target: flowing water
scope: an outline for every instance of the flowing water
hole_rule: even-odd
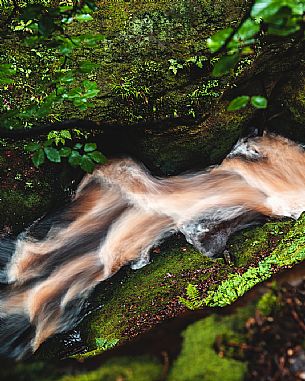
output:
[[[220,255],[224,249],[228,238],[232,233],[261,221],[268,216],[297,218],[305,209],[305,154],[302,148],[289,140],[271,135],[267,136],[240,140],[222,164],[200,172],[167,178],[155,178],[143,167],[130,159],[112,160],[83,179],[71,204],[59,213],[35,223],[15,241],[6,239],[0,242],[0,258],[3,268],[0,274],[0,279],[3,284],[0,297],[0,353],[15,358],[21,358],[36,351],[42,343],[52,335],[70,330],[83,318],[83,311],[89,295],[97,284],[109,278],[129,262],[135,270],[149,263],[149,251],[167,237],[176,232],[182,232],[188,241],[204,254],[213,257]],[[81,341],[75,331],[73,341]]]

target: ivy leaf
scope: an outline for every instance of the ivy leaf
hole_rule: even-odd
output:
[[[72,150],[72,151],[69,157],[68,161],[71,165],[75,167],[79,165],[80,165],[81,159],[82,158],[78,151]]]
[[[96,150],[97,146],[95,143],[86,143],[84,147],[84,151],[87,152],[91,152]]]
[[[235,111],[240,109],[246,107],[250,99],[250,97],[248,96],[240,96],[238,97],[237,97],[231,101],[227,109],[229,111]]]
[[[219,77],[227,73],[232,69],[234,68],[240,57],[238,53],[236,53],[232,55],[227,55],[220,58],[220,59],[215,65],[213,69],[212,75],[216,77]]]
[[[35,152],[32,157],[32,161],[37,168],[44,163],[45,159],[45,154],[42,148],[38,149],[40,150],[35,151]]]
[[[207,40],[207,45],[211,52],[214,53],[216,52],[223,46],[227,39],[229,37],[233,30],[234,29],[230,27],[225,29],[224,29],[217,32],[209,38]]]
[[[254,107],[259,109],[263,109],[267,108],[267,105],[268,103],[266,98],[262,96],[252,96],[251,99],[251,103]]]
[[[90,156],[90,158],[94,161],[99,164],[102,164],[106,162],[107,160],[105,156],[100,152],[99,151],[96,151],[88,153],[88,156]]]
[[[68,157],[71,153],[72,151],[70,147],[62,147],[59,151],[59,155],[62,157]]]
[[[26,151],[31,152],[37,151],[41,146],[39,143],[35,142],[31,142],[29,143],[24,147]]]
[[[83,155],[81,158],[80,165],[81,167],[85,172],[92,173],[95,167],[95,165],[91,159],[88,155]]]
[[[57,163],[61,162],[61,158],[58,150],[52,147],[46,147],[45,146],[44,151],[47,157],[51,162],[55,162]]]

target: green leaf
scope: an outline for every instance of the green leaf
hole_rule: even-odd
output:
[[[70,131],[66,130],[61,130],[60,132],[60,136],[66,139],[70,139],[70,140],[72,139]]]
[[[62,147],[59,151],[59,155],[62,157],[68,157],[71,153],[72,151],[70,147]]]
[[[85,172],[92,173],[95,167],[95,165],[91,159],[88,155],[83,155],[81,158],[80,166]]]
[[[85,45],[89,47],[93,47],[97,45],[97,42],[105,40],[105,36],[101,34],[85,34],[78,37],[80,38],[80,42]]]
[[[0,64],[0,77],[2,77],[11,76],[16,74],[16,69],[13,65],[9,64]]]
[[[100,152],[99,151],[96,151],[88,153],[88,156],[90,156],[90,158],[94,161],[99,164],[102,164],[106,162],[107,160],[105,156]]]
[[[82,148],[83,146],[84,145],[80,143],[76,143],[73,148],[78,150]]]
[[[251,16],[255,18],[261,18],[265,21],[268,21],[269,18],[277,13],[281,8],[285,7],[289,7],[294,15],[302,15],[305,10],[304,1],[300,0],[256,0],[252,8],[251,12]]]
[[[35,152],[32,157],[32,161],[37,168],[44,163],[45,159],[45,154],[42,148],[38,149],[40,150],[35,151]]]
[[[84,147],[84,151],[87,152],[91,152],[96,150],[97,146],[95,143],[86,143]]]
[[[97,83],[94,81],[84,80],[82,83],[86,91],[90,90],[94,90],[97,89]]]
[[[207,45],[211,52],[214,53],[216,52],[223,46],[227,39],[229,37],[233,30],[234,29],[230,27],[225,29],[224,29],[217,32],[209,38],[207,40]]]
[[[84,61],[80,64],[79,68],[82,73],[88,73],[99,67],[100,67],[100,65],[92,62],[90,61]]]
[[[267,108],[268,102],[266,98],[262,96],[252,96],[251,99],[251,103],[254,107],[259,109],[263,109]]]
[[[13,80],[9,78],[2,78],[0,74],[0,83],[3,84],[10,84],[14,83],[14,80]]]
[[[235,111],[240,109],[246,107],[249,102],[250,98],[249,96],[239,96],[232,100],[229,105],[227,110],[230,111]]]
[[[236,53],[236,54],[224,56],[220,58],[220,60],[216,62],[212,72],[213,76],[218,77],[219,77],[227,73],[232,69],[234,68],[240,57],[238,53]]]
[[[72,70],[65,72],[60,75],[58,79],[59,79],[59,82],[65,84],[69,84],[73,83],[74,79],[73,73],[74,74]]]
[[[241,26],[238,30],[236,34],[234,36],[234,40],[238,41],[241,40],[246,40],[250,39],[254,36],[259,32],[260,28],[259,24],[254,21],[250,19],[247,19]]]
[[[90,14],[86,13],[81,13],[83,14],[78,14],[75,16],[76,20],[80,21],[81,22],[87,22],[92,20],[93,18]]]
[[[61,162],[61,158],[58,150],[52,147],[46,147],[45,146],[44,151],[47,157],[51,162],[55,162],[57,163]]]
[[[75,167],[79,165],[80,165],[81,159],[82,158],[78,151],[72,150],[72,151],[69,157],[68,161],[71,165]]]
[[[31,142],[27,144],[26,144],[24,148],[25,148],[26,151],[31,152],[37,151],[37,150],[42,147],[41,146],[39,143],[35,142]]]
[[[53,144],[53,140],[51,139],[47,139],[49,140],[44,141],[43,145],[45,146],[43,147],[48,147],[52,145]]]

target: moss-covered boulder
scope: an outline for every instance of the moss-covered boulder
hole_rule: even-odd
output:
[[[204,166],[216,163],[224,157],[248,123],[253,122],[258,128],[261,121],[253,107],[234,113],[226,111],[229,100],[236,95],[245,94],[252,95],[270,93],[275,88],[278,96],[277,84],[287,73],[294,72],[296,77],[300,77],[303,52],[293,46],[290,41],[263,45],[253,55],[242,60],[234,72],[224,78],[218,79],[211,77],[211,71],[216,58],[210,59],[205,40],[214,32],[224,27],[236,25],[251,4],[245,0],[232,1],[216,0],[174,0],[169,3],[162,0],[152,2],[107,0],[98,2],[99,8],[91,22],[71,27],[70,34],[100,32],[106,37],[92,49],[76,50],[74,60],[67,62],[71,67],[80,60],[90,58],[98,67],[94,74],[83,74],[82,80],[88,78],[96,81],[100,90],[99,96],[94,99],[94,107],[81,111],[72,107],[68,102],[56,106],[49,116],[50,120],[78,118],[88,118],[100,123],[100,148],[108,154],[127,153],[136,156],[157,171],[164,174],[176,173],[194,166]],[[37,95],[47,93],[42,77],[55,75],[52,51],[37,51],[28,48],[15,36],[10,36],[2,45],[0,62],[12,62],[18,67],[13,85],[0,90],[0,96],[4,99],[6,108],[25,107],[33,101],[39,102]],[[290,92],[285,101],[294,104],[296,97]],[[277,106],[274,114],[278,112]]]
[[[168,381],[199,381],[203,380],[210,381],[220,380],[227,381],[243,381],[247,367],[246,363],[230,358],[219,355],[214,348],[218,338],[225,336],[227,340],[231,340],[238,341],[238,331],[242,332],[245,321],[244,317],[236,314],[228,317],[211,316],[205,319],[199,321],[189,326],[183,333],[183,342],[181,352],[172,367],[169,374]]]
[[[228,246],[232,259],[230,264],[223,259],[211,260],[194,250],[191,246],[187,245],[182,237],[176,239],[172,242],[168,242],[156,250],[151,263],[146,267],[137,271],[126,269],[121,270],[118,274],[98,287],[92,299],[91,309],[97,308],[81,324],[79,328],[83,343],[86,347],[86,353],[76,356],[79,360],[93,356],[128,342],[170,318],[181,316],[190,308],[221,307],[231,304],[260,282],[267,280],[274,274],[295,264],[305,259],[304,238],[303,234],[305,221],[304,215],[296,222],[291,221],[271,222],[261,227],[250,229],[237,235],[231,239]],[[38,355],[40,357],[58,356],[58,339],[54,338],[44,345]],[[63,348],[60,356],[67,356],[67,351]]]

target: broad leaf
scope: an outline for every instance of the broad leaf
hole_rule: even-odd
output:
[[[42,148],[38,149],[40,150],[35,151],[35,152],[32,157],[32,161],[37,168],[44,163],[45,159],[45,154]]]
[[[95,143],[86,143],[84,147],[84,151],[87,152],[91,152],[96,150],[97,146]]]
[[[39,143],[35,142],[31,142],[27,144],[26,144],[24,148],[25,148],[26,151],[31,152],[37,151],[41,146]]]
[[[82,14],[78,14],[75,16],[76,20],[80,21],[81,22],[85,22],[90,21],[94,18],[89,14],[84,14],[84,13]]]
[[[73,167],[74,165],[74,167],[79,165],[81,161],[81,157],[82,158],[78,151],[72,150],[72,151],[69,157],[68,161]]]
[[[57,163],[61,162],[61,158],[58,150],[52,147],[46,147],[45,146],[44,151],[47,157],[51,162],[55,162]]]
[[[238,30],[236,34],[234,36],[234,40],[240,41],[238,40],[244,40],[244,41],[249,39],[256,35],[259,32],[260,28],[259,24],[254,21],[250,19],[247,19]]]
[[[223,46],[227,39],[229,37],[233,30],[234,29],[230,27],[225,29],[224,29],[217,32],[209,38],[207,40],[207,45],[211,52],[214,53],[216,52]]]
[[[100,152],[99,151],[95,151],[87,154],[89,155],[87,156],[91,156],[89,157],[94,161],[99,164],[102,164],[106,162],[107,160],[105,156]]]
[[[232,100],[229,105],[227,110],[230,111],[235,111],[240,109],[246,107],[249,102],[250,98],[249,96],[239,96]]]
[[[72,151],[70,147],[62,147],[59,151],[60,156],[63,157],[68,157],[71,153]]]
[[[80,165],[81,167],[85,172],[92,173],[95,167],[95,165],[89,156],[85,155],[83,155],[81,159]]]
[[[218,77],[219,77],[227,73],[232,69],[234,68],[239,59],[239,55],[237,52],[236,54],[223,56],[216,63],[214,67],[212,72],[213,76]]]
[[[251,103],[254,107],[259,109],[263,109],[267,108],[267,105],[268,103],[266,98],[262,96],[252,96],[251,99]]]

